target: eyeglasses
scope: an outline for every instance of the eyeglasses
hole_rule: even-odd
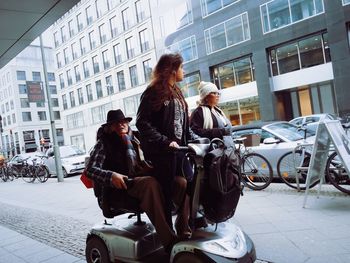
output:
[[[212,92],[210,94],[215,96],[219,96],[222,95],[218,92]]]

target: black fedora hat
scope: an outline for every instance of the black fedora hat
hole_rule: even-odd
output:
[[[130,117],[125,117],[124,113],[119,109],[117,110],[110,110],[107,114],[107,120],[105,124],[102,125],[108,125],[114,123],[116,123],[122,121],[127,121],[129,122],[133,119]]]

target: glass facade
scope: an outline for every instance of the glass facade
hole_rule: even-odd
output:
[[[202,16],[205,17],[209,15],[226,7],[227,6],[240,1],[241,0],[201,0],[201,4]]]
[[[266,33],[273,31],[286,26],[314,16],[320,14],[324,12],[324,7],[323,0],[274,0],[260,6],[261,17],[263,24],[263,32]]]
[[[350,0],[342,0],[343,5],[347,5],[350,4]]]
[[[225,21],[210,28],[204,31],[206,44],[207,54],[209,54],[240,43],[245,41],[250,40],[250,32],[248,20],[248,13],[244,13]]]
[[[182,55],[184,63],[197,59],[198,57],[196,41],[196,39],[194,35],[188,38],[184,39],[173,44],[167,48],[170,52],[176,53],[180,53]]]
[[[255,80],[254,75],[254,67],[250,56],[231,61],[215,66],[211,68],[211,72],[215,83],[219,89],[223,89],[251,82]]]
[[[270,62],[271,71],[273,76],[274,76],[314,66],[330,62],[331,60],[330,56],[330,52],[328,44],[328,33],[316,35],[310,37],[286,44],[269,50]]]
[[[195,96],[199,94],[198,88],[200,81],[200,73],[198,72],[194,72],[196,73],[189,74],[184,77],[183,81],[179,82],[180,88],[185,98]]]

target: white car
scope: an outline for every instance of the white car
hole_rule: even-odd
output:
[[[59,146],[60,151],[60,155],[62,164],[63,176],[66,177],[69,175],[77,174],[81,174],[85,167],[85,158],[89,156],[84,152],[77,147],[73,145],[69,145],[65,146]],[[48,158],[45,162],[46,166],[47,166],[49,171],[51,175],[56,175],[56,168],[53,147],[47,150],[46,154]]]
[[[322,114],[316,114],[298,117],[291,120],[288,122],[298,126],[306,126],[306,127],[314,132],[316,132],[318,125],[320,121],[329,120],[339,120],[341,121],[342,119],[333,114],[324,113]]]
[[[298,129],[298,127],[290,123],[283,121],[277,122],[262,122],[254,124],[244,125],[238,126],[234,126],[232,135],[234,138],[239,137],[243,137],[250,134],[256,134],[260,135],[260,143],[256,146],[248,147],[249,149],[262,155],[267,158],[271,165],[274,173],[274,177],[278,177],[277,170],[277,164],[280,157],[286,153],[293,150],[297,145],[297,144],[303,140],[304,135],[304,131]],[[313,143],[315,139],[315,132],[307,130],[306,136],[307,136],[306,142]]]

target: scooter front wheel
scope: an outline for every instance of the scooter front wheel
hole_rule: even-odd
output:
[[[176,263],[190,263],[188,262],[195,263],[202,263],[206,262],[204,261],[196,255],[192,253],[184,252],[181,253],[177,255],[176,256],[173,262]]]
[[[95,236],[92,236],[87,242],[85,253],[87,263],[108,263],[112,262],[110,261],[108,251],[105,244],[104,243],[101,239]]]

